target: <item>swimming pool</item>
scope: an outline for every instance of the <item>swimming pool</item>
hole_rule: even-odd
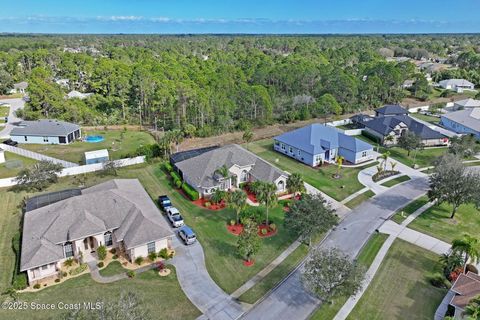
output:
[[[104,141],[104,137],[99,135],[95,135],[93,136],[86,136],[84,140],[86,142],[92,143],[96,143]]]

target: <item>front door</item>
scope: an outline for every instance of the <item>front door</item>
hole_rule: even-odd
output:
[[[330,161],[330,150],[327,150],[325,153],[325,161]]]
[[[88,250],[89,246],[88,248],[88,238],[85,238],[84,241],[83,240],[85,250]]]
[[[91,250],[94,250],[95,246],[94,248],[94,238],[93,237],[89,237],[90,245]]]

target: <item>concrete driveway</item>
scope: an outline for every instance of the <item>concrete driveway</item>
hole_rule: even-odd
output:
[[[0,138],[3,139],[9,138],[10,133],[13,128],[15,123],[22,121],[22,119],[18,118],[15,113],[18,109],[23,109],[25,104],[24,100],[20,98],[15,98],[17,99],[4,99],[0,100],[0,103],[7,103],[11,105],[10,110],[10,112],[8,118],[8,123],[2,128],[4,129],[0,131]]]
[[[176,268],[178,280],[182,289],[190,300],[204,315],[199,318],[206,319],[233,320],[238,318],[246,309],[239,303],[235,301],[212,280],[205,266],[204,253],[200,243],[197,241],[194,245],[185,246],[176,236],[172,243],[176,251],[176,255],[171,262]]]
[[[336,247],[352,257],[356,256],[373,232],[381,226],[383,222],[399,209],[425,193],[428,189],[428,177],[416,177],[411,180],[390,189],[368,200],[350,212],[345,218],[327,237],[320,245],[322,248]],[[278,286],[266,297],[241,318],[246,319],[269,319],[274,320],[307,319],[316,308],[320,305],[320,301],[308,293],[303,287],[300,280],[301,266]]]

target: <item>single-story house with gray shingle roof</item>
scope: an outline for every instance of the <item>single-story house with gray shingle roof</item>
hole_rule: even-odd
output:
[[[408,114],[408,110],[399,105],[386,105],[382,107],[375,110],[375,115],[378,116],[389,116],[406,115]]]
[[[317,166],[326,162],[330,163],[335,162],[336,156],[342,156],[347,161],[351,163],[359,163],[374,159],[373,148],[370,144],[351,136],[346,135],[334,127],[327,126],[320,124],[313,124],[283,134],[278,136],[274,137],[274,150],[297,160],[311,166]]]
[[[18,93],[22,93],[23,94],[25,93],[28,86],[28,83],[24,81],[22,82],[20,82],[13,85],[13,89],[12,89],[8,92],[12,94]]]
[[[468,108],[466,109],[457,111],[445,114],[441,116],[440,123],[446,128],[458,133],[463,134],[470,134],[474,135],[478,139],[480,139],[480,108]]]
[[[67,259],[72,258],[88,261],[94,258],[93,254],[99,246],[104,245],[109,249],[116,248],[118,252],[133,261],[138,257],[145,257],[151,252],[157,252],[164,248],[170,247],[170,240],[173,234],[168,224],[145,190],[137,179],[114,179],[89,188],[81,190],[81,194],[75,193],[56,202],[25,212],[24,217],[20,267],[20,271],[26,271],[31,284],[48,277],[56,277],[61,264]]]
[[[177,162],[174,161],[175,155],[171,157],[172,164],[182,177],[184,181],[198,191],[201,197],[208,197],[218,189],[227,190],[238,187],[243,182],[264,181],[274,183],[277,187],[278,194],[286,191],[286,182],[288,175],[284,172],[247,150],[236,144],[231,144],[205,152],[201,152],[199,156],[189,157],[184,160]],[[224,166],[228,169],[230,176],[226,177],[221,176],[217,171]]]
[[[79,125],[63,121],[50,119],[40,119],[42,120],[26,121],[22,121],[18,126],[13,128],[10,134],[12,140],[21,143],[50,144],[68,144],[81,137],[81,129]]]
[[[448,80],[443,80],[439,82],[439,86],[445,89],[458,91],[460,92],[464,90],[474,90],[474,84],[467,80],[463,79],[446,79]]]
[[[478,100],[469,98],[467,99],[461,100],[454,102],[454,106],[453,108],[454,110],[458,110],[470,108],[480,108],[480,100]]]
[[[380,116],[372,118],[370,120],[359,123],[364,127],[364,131],[371,135],[377,137],[380,142],[385,145],[395,145],[403,134],[408,131],[412,132],[419,136],[424,146],[437,146],[448,145],[448,137],[430,128],[426,125],[413,119],[407,115],[401,115],[397,116]]]

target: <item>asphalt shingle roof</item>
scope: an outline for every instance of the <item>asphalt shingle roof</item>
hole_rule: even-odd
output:
[[[48,119],[40,119],[42,120],[28,121],[22,121],[19,125],[19,127],[14,127],[9,135],[18,136],[65,136],[75,131],[81,129],[79,125],[71,123],[58,120]]]
[[[406,109],[399,105],[386,105],[382,107],[375,110],[378,114],[383,115],[404,115],[408,114],[408,111]]]
[[[455,105],[466,108],[471,108],[480,107],[480,100],[477,100],[469,98],[467,99],[466,99],[454,102]]]
[[[241,166],[252,166],[250,174],[258,180],[273,182],[281,176],[287,176],[287,174],[260,158],[254,154],[235,144],[231,144],[203,153],[198,156],[182,161],[175,163],[176,167],[181,170],[185,178],[192,184],[197,187],[202,187],[207,188],[216,186],[218,183],[215,179],[215,173],[220,167],[225,166],[230,169],[233,165]]]
[[[112,230],[118,242],[123,240],[127,249],[135,247],[173,235],[167,223],[138,180],[134,179],[115,179],[83,190],[81,195],[74,196],[57,202],[25,213],[21,253],[21,271],[57,261],[64,258],[63,245],[66,241],[71,241]]]
[[[453,86],[473,86],[473,83],[465,79],[447,79],[439,82],[439,83],[442,87]]]
[[[276,140],[294,147],[313,155],[324,153],[326,150],[339,148],[350,150],[356,153],[372,149],[372,146],[365,142],[354,137],[346,135],[333,127],[320,124],[313,124],[285,133],[274,138]]]
[[[376,117],[371,120],[363,122],[362,123],[365,127],[370,129],[384,136],[388,134],[399,124],[404,123],[408,128],[408,130],[414,133],[421,138],[425,140],[432,139],[441,139],[446,137],[437,131],[436,131],[406,115],[401,115],[399,116],[382,116]]]
[[[442,118],[445,118],[460,124],[475,131],[480,132],[480,108],[468,108],[468,109],[456,111],[442,115]]]

